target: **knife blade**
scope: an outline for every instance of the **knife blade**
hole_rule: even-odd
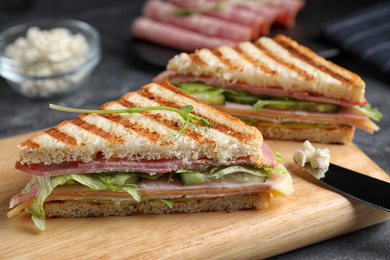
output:
[[[302,168],[311,175],[329,187],[341,193],[379,208],[386,211],[390,211],[390,183],[365,175],[345,168],[334,164],[329,164],[328,170],[320,176],[316,176],[308,171],[309,170],[313,171],[309,163]],[[306,168],[310,166],[310,170]]]

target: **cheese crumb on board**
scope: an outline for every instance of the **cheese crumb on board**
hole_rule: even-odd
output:
[[[329,167],[330,157],[329,149],[328,148],[320,149],[315,149],[312,145],[307,139],[303,144],[303,149],[298,149],[295,153],[293,158],[296,163],[301,167],[305,167],[303,166],[307,163],[309,163],[313,169],[326,169]]]

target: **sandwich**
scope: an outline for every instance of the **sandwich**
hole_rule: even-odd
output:
[[[188,93],[222,111],[239,118],[248,124],[257,127],[266,139],[294,140],[299,141],[309,140],[313,142],[334,143],[347,143],[352,141],[356,127],[371,133],[380,129],[371,119],[379,121],[382,115],[377,109],[371,108],[365,97],[365,83],[359,76],[327,60],[288,37],[280,34],[273,38],[261,37],[252,42],[243,42],[234,47],[222,46],[214,50],[206,49],[201,49],[189,54],[183,53],[176,55],[168,62],[167,69],[156,76],[154,80],[166,80]]]
[[[293,192],[292,177],[283,166],[280,154],[274,152],[263,140],[261,133],[255,128],[244,124],[241,120],[219,111],[201,102],[167,82],[158,82],[146,85],[136,91],[125,94],[118,100],[105,103],[97,110],[76,109],[52,106],[57,109],[81,113],[74,119],[63,122],[47,130],[40,132],[18,145],[19,155],[14,168],[32,175],[32,179],[20,193],[11,198],[8,218],[23,213],[29,213],[38,229],[43,230],[47,227],[45,219],[57,217],[80,217],[145,214],[188,213],[207,211],[235,211],[245,209],[263,209],[268,207],[271,197],[278,196],[287,196]]]

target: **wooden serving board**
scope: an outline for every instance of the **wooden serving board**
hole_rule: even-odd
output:
[[[20,216],[10,219],[6,217],[10,198],[21,190],[31,177],[13,169],[17,156],[16,145],[32,134],[28,134],[0,140],[0,172],[1,182],[0,205],[0,258],[9,259],[31,259],[44,257],[48,259],[67,258],[72,259],[113,258],[150,259],[195,259],[232,258],[241,259],[264,258],[279,254],[369,226],[390,218],[389,213],[333,192],[316,180],[299,169],[292,161],[293,153],[303,145],[299,142],[267,141],[272,149],[282,154],[286,167],[292,175],[295,189],[294,195],[283,198],[274,198],[269,208],[264,210],[249,210],[231,213],[219,212],[188,214],[158,215],[142,215],[123,217],[110,217],[59,219],[47,219],[48,227],[44,232],[37,230],[29,216]],[[331,162],[390,182],[390,177],[353,144],[345,145],[333,145],[313,144],[317,148],[329,147],[331,154]]]

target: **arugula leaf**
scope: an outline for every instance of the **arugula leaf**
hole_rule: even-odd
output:
[[[193,106],[191,105],[185,105],[187,106],[183,106],[181,109],[181,112],[182,110],[184,114],[188,114],[193,110]]]

